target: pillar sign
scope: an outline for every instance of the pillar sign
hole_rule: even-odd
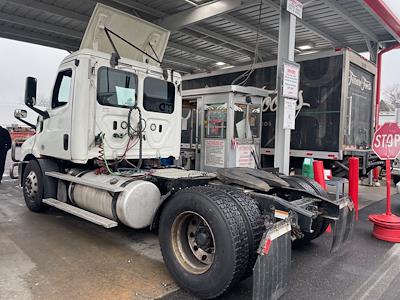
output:
[[[287,6],[286,8],[288,12],[294,15],[300,19],[302,19],[302,13],[303,5],[300,1],[296,0],[287,0]]]
[[[283,63],[282,86],[282,96],[284,99],[284,110],[283,129],[295,130],[295,117],[296,105],[298,97],[299,85],[300,65],[291,61],[286,61]]]
[[[299,78],[300,68],[299,64],[293,62],[287,61],[283,64],[282,92],[282,96],[286,98],[298,99],[299,83]]]
[[[295,128],[296,108],[296,100],[287,98],[284,98],[284,112],[283,129],[287,129],[294,130]]]

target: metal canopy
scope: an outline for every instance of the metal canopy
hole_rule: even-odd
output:
[[[105,4],[163,26],[171,31],[170,41],[165,52],[164,61],[167,66],[183,72],[198,72],[216,69],[230,65],[235,66],[250,64],[253,60],[259,13],[260,0],[137,0],[0,0],[0,37],[24,41],[73,51],[78,49],[91,14],[97,2]],[[396,31],[400,23],[380,0],[301,0],[304,4],[303,19],[298,21],[296,27],[296,46],[305,44],[312,45],[311,52],[337,47],[349,47],[359,52],[375,49],[371,44],[396,40],[400,40],[400,30]],[[278,51],[279,16],[279,0],[262,0],[258,61],[275,59]],[[298,50],[297,54],[306,53]]]

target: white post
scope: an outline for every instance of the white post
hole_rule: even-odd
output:
[[[279,39],[278,51],[277,68],[277,87],[278,105],[276,114],[275,135],[274,168],[279,168],[280,173],[289,174],[289,160],[291,129],[284,129],[284,98],[282,94],[282,83],[283,65],[285,61],[294,61],[295,38],[296,26],[296,17],[286,10],[287,0],[280,0],[280,16]]]

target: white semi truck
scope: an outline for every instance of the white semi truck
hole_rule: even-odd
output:
[[[329,224],[333,225],[333,250],[337,249],[350,238],[355,214],[349,198],[333,199],[312,180],[296,176],[290,177],[250,168],[222,168],[213,173],[161,166],[160,158],[179,157],[181,133],[181,78],[178,73],[163,69],[160,65],[168,40],[169,32],[155,25],[103,5],[97,5],[86,30],[80,50],[67,56],[61,63],[52,94],[51,107],[45,111],[35,107],[37,81],[33,77],[27,77],[25,99],[26,105],[40,115],[36,125],[31,124],[36,130],[36,134],[22,144],[20,160],[16,160],[10,173],[15,177],[19,177],[27,207],[34,212],[42,212],[52,206],[107,228],[123,225],[133,228],[158,228],[161,249],[167,269],[181,287],[199,298],[213,298],[219,296],[241,280],[253,274],[255,279],[253,295],[254,299],[277,299],[288,286],[291,242],[295,240],[308,241],[320,236]],[[18,120],[26,116],[26,110],[16,110],[15,116]],[[13,172],[17,166],[18,176]],[[248,100],[251,95],[242,95]]]

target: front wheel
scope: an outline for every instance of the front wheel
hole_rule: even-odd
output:
[[[24,170],[22,183],[23,191],[24,198],[28,209],[34,212],[42,212],[46,210],[48,206],[42,202],[43,198],[43,176],[42,171],[37,161],[31,159],[28,163]]]
[[[248,239],[244,220],[234,201],[225,193],[209,186],[187,188],[177,193],[168,202],[162,212],[159,229],[159,236],[162,254],[168,270],[181,287],[199,298],[214,298],[222,294],[242,278],[245,273],[249,257]]]

